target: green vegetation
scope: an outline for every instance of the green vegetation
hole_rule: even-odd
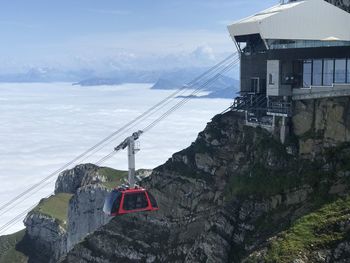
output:
[[[106,177],[107,181],[103,183],[104,186],[110,189],[113,189],[115,186],[120,185],[123,183],[124,179],[126,179],[128,174],[128,172],[126,171],[116,170],[111,168],[105,167],[101,168],[98,171],[100,175]]]
[[[300,185],[299,178],[295,178],[295,176],[288,174],[284,171],[271,171],[259,164],[255,164],[252,168],[249,174],[235,175],[231,177],[229,182],[225,190],[225,195],[228,200],[232,199],[235,196],[245,196],[254,195],[262,197],[269,196],[283,192],[285,189],[289,189]]]
[[[291,227],[287,231],[283,232],[280,237],[272,242],[265,257],[266,262],[293,262],[294,259],[301,255],[307,255],[309,250],[321,249],[330,246],[344,240],[349,233],[343,232],[340,229],[340,222],[346,222],[349,217],[350,211],[350,197],[346,198],[342,198],[325,205],[321,208],[295,221]]]
[[[16,247],[17,243],[23,239],[25,233],[25,229],[20,231],[13,234],[4,236],[0,236],[0,262],[3,263],[12,263],[14,262],[19,263],[23,263],[27,262],[28,258],[22,253],[16,250]]]
[[[66,227],[68,209],[69,201],[72,196],[72,194],[62,193],[58,193],[60,194],[52,195],[51,197],[44,199],[42,199],[38,205],[32,211],[32,213],[36,213],[35,212],[43,214],[51,217],[57,220],[57,221],[62,227]]]
[[[245,196],[254,195],[257,197],[267,197],[285,192],[287,190],[300,187],[303,185],[308,185],[316,189],[322,190],[320,188],[328,186],[328,181],[331,181],[334,176],[334,172],[322,170],[319,164],[299,161],[299,163],[291,167],[280,170],[274,170],[267,168],[262,164],[257,163],[250,168],[248,173],[241,174],[232,176],[229,181],[226,187],[225,192],[226,199],[229,200],[236,196],[247,197]]]

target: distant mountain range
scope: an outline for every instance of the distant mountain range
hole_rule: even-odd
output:
[[[98,76],[87,78],[72,84],[74,85],[87,86],[110,85],[119,85],[125,83],[155,83],[163,79],[167,81],[168,80],[175,83],[172,84],[182,84],[182,80],[184,83],[188,82],[206,70],[202,68],[186,68],[188,69],[174,70],[164,72],[160,71],[124,71],[126,70],[110,72],[105,77]]]
[[[71,82],[75,85],[86,86],[113,85],[119,85],[125,83],[155,83],[151,88],[165,90],[178,89],[187,84],[207,70],[207,68],[191,68],[163,71],[149,71],[127,70],[118,70],[105,73],[104,76],[98,76],[98,73],[91,70],[83,69],[75,71],[65,71],[52,68],[32,68],[27,71],[21,73],[3,74],[0,73],[0,82],[24,82]],[[218,79],[211,85],[203,88],[203,91],[208,92],[208,95],[197,97],[214,98],[232,98],[238,90],[239,85],[239,81],[221,74]],[[198,87],[198,85],[204,85],[200,83],[193,87],[194,88]]]
[[[193,97],[200,98],[234,98],[239,90],[239,81],[224,75],[220,75],[212,84],[208,85],[202,82],[200,82],[196,85],[193,86],[194,89],[202,85],[203,85],[203,91],[210,92],[206,95],[198,96]],[[175,74],[171,74],[166,76],[162,76],[154,85],[151,89],[161,89],[165,90],[174,89],[179,89],[187,83],[189,83],[189,81],[186,82],[182,80],[187,78],[180,78]],[[193,75],[191,79],[196,78]],[[184,97],[183,95],[178,97]]]
[[[125,83],[155,83],[152,87],[152,89],[163,90],[167,90],[178,89],[189,83],[194,79],[203,73],[206,69],[184,69],[164,73],[158,72],[132,72],[110,78],[90,78],[72,84],[74,85],[87,86],[112,85],[119,85]],[[203,84],[203,91],[208,92],[208,94],[203,96],[195,96],[198,98],[233,98],[239,89],[239,81],[224,75],[220,75],[211,85],[206,85],[201,81],[192,87],[196,88]]]

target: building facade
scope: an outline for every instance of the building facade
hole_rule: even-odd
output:
[[[255,126],[259,125],[273,130],[277,121],[281,130],[281,140],[284,141],[288,127],[288,121],[292,114],[292,104],[294,100],[314,99],[327,97],[350,96],[350,14],[342,9],[323,0],[303,0],[299,1],[287,1],[237,22],[227,27],[240,55],[241,61],[240,79],[241,83],[241,94],[234,105],[233,109],[245,111],[247,125]]]

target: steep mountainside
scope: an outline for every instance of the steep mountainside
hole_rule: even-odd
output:
[[[345,99],[318,100],[317,107],[310,111],[309,104],[296,105],[297,116],[309,116],[312,123],[299,117],[293,119],[293,132],[285,146],[278,142],[278,134],[272,135],[263,129],[244,126],[242,116],[232,112],[216,116],[190,147],[174,155],[163,165],[155,169],[151,176],[142,183],[157,197],[160,207],[159,212],[136,214],[115,218],[74,247],[63,262],[326,262],[347,262],[350,258],[350,242],[349,238],[350,222],[349,198],[350,168],[350,145],[346,135],[349,131]],[[301,152],[307,143],[309,152]],[[339,130],[344,131],[339,137]]]
[[[142,184],[156,196],[161,209],[156,212],[127,215],[112,219],[104,216],[101,210],[106,191],[125,176],[125,172],[95,166],[90,164],[80,165],[63,173],[57,180],[55,195],[42,201],[25,219],[26,231],[7,237],[1,237],[0,252],[0,262],[94,262],[337,262],[347,262],[350,258],[350,201],[349,197],[350,175],[350,126],[349,97],[295,103],[290,135],[285,146],[279,142],[278,130],[272,134],[260,128],[246,127],[240,113],[229,112],[215,117],[190,147],[173,155],[166,163],[154,170],[151,176],[143,180]],[[144,176],[148,172],[141,171]]]

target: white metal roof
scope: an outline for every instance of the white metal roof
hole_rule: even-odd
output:
[[[263,39],[319,40],[334,39],[345,41],[350,41],[350,14],[343,10],[323,0],[304,0],[283,4],[279,4],[254,15],[236,22],[228,27],[231,37],[253,34],[260,34]]]

